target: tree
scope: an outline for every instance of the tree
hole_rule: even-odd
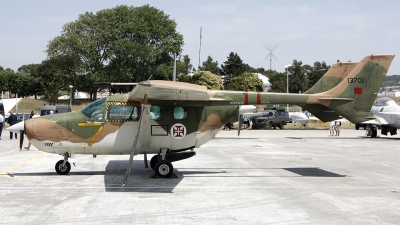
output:
[[[223,70],[223,74],[225,75],[224,84],[228,84],[231,78],[232,78],[244,73],[245,72],[245,68],[240,57],[235,53],[231,52],[227,58],[227,61],[224,62],[224,65],[221,65]]]
[[[263,82],[258,76],[253,73],[245,73],[241,75],[231,79],[230,83],[228,84],[226,89],[228,90],[245,91],[256,91],[261,92],[264,90],[264,86]]]
[[[0,72],[4,70],[4,69],[1,65],[0,68]]]
[[[192,83],[205,86],[209,89],[216,90],[222,90],[223,88],[222,81],[221,77],[212,73],[208,71],[196,71],[192,77]]]
[[[47,52],[49,59],[60,55],[68,56],[73,59],[73,63],[75,74],[86,74],[87,78],[85,80],[92,83],[98,81],[121,82],[138,82],[148,78],[152,75],[158,78],[169,79],[171,73],[166,73],[166,68],[173,64],[173,54],[178,55],[182,51],[183,41],[183,36],[176,31],[176,24],[166,13],[148,5],[138,7],[118,6],[111,9],[100,10],[96,14],[87,12],[74,21],[66,24],[63,28],[62,34],[50,41]],[[98,92],[93,88],[94,94]]]
[[[208,56],[207,60],[203,62],[201,67],[199,67],[199,70],[205,71],[209,71],[214,74],[219,75],[221,74],[221,68],[218,67],[218,61],[216,61],[214,62],[212,57],[210,56]]]
[[[302,66],[302,61],[293,60],[292,66],[288,67],[287,69],[289,73],[289,93],[297,93],[301,92],[301,93],[307,90],[308,84],[308,80],[304,70]]]
[[[184,55],[183,57],[183,61],[182,61],[184,64],[185,65],[184,68],[186,71],[185,75],[186,74],[190,74],[194,73],[195,69],[191,63],[191,60],[188,55]]]
[[[287,91],[287,74],[285,73],[280,73],[276,71],[269,70],[269,82],[271,83],[271,87],[269,91],[269,92],[273,92],[286,93]]]
[[[43,84],[43,86],[44,94],[47,99],[49,99],[51,105],[55,105],[56,102],[59,96],[60,97],[62,95],[60,91],[61,88],[63,88],[63,85],[54,81],[50,81]]]

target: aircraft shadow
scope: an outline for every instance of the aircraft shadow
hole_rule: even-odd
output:
[[[178,185],[183,178],[183,176],[176,176],[172,178],[154,178],[154,171],[150,167],[145,169],[143,160],[133,160],[131,171],[126,183],[124,187],[122,185],[126,172],[128,164],[128,160],[110,160],[105,169],[106,173],[104,177],[105,190],[109,192],[153,192],[172,193],[173,189]],[[174,174],[179,174],[178,170],[174,168]]]
[[[346,177],[346,175],[342,175],[324,170],[319,168],[300,167],[298,168],[281,168],[283,169],[290,172],[297,174],[304,177]]]

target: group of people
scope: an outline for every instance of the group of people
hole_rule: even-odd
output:
[[[341,122],[335,121],[331,121],[330,124],[330,136],[339,136],[340,134],[340,130]]]
[[[7,123],[11,126],[19,122],[18,121],[17,115],[15,115],[13,111],[8,112],[10,113],[10,114],[7,120],[4,118],[3,113],[4,112],[0,111],[0,141],[1,139],[2,131],[5,126],[5,123]],[[10,131],[10,139],[12,139],[15,137],[16,140],[18,137],[18,133]],[[36,113],[33,111],[32,110],[29,118],[32,118]],[[29,150],[30,144],[30,142],[28,146],[28,147],[24,148]]]

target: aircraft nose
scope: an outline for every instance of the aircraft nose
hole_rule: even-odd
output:
[[[20,122],[15,124],[11,126],[6,129],[7,131],[19,133],[22,130],[24,130],[24,121],[22,121]]]

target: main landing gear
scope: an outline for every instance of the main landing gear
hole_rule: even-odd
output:
[[[56,172],[60,175],[65,175],[69,173],[71,168],[71,166],[69,162],[68,163],[68,158],[71,156],[67,153],[65,153],[60,155],[64,156],[64,160],[61,160],[56,163],[55,168]]]
[[[161,156],[159,152],[159,154],[155,155],[151,158],[150,163],[151,168],[155,171],[155,175],[162,178],[169,178],[172,176],[173,172],[173,167],[171,163],[167,160],[166,159],[166,155],[169,150],[170,149],[164,148],[163,148],[159,151],[161,152]]]

